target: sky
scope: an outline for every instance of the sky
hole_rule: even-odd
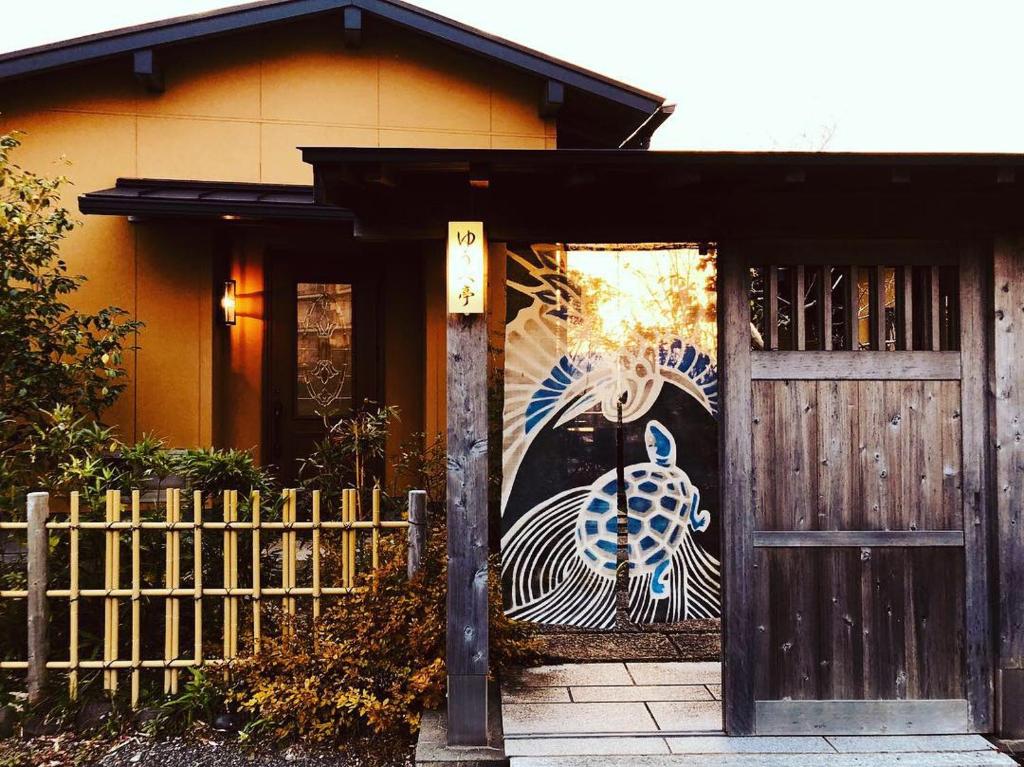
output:
[[[634,0],[419,0],[417,5],[659,94],[678,106],[675,113],[655,135],[653,149],[1024,152],[1024,102],[1022,98],[1024,3],[1020,0]],[[0,51],[8,51],[114,28],[231,5],[223,0],[7,0],[0,32]]]

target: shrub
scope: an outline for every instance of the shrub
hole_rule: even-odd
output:
[[[421,711],[441,705],[445,693],[446,565],[446,530],[438,524],[431,533],[421,572],[411,582],[405,577],[404,535],[389,536],[382,543],[384,564],[375,582],[368,576],[361,581],[367,590],[334,601],[317,622],[294,627],[285,637],[266,641],[260,654],[234,661],[226,696],[253,719],[271,723],[276,737],[316,742],[369,739],[381,745],[398,743],[418,728]],[[496,671],[529,658],[534,653],[526,627],[506,619],[501,607],[500,580],[493,573],[490,582],[490,630],[491,668]]]
[[[76,417],[89,416],[96,418],[114,402],[127,383],[122,354],[141,323],[126,319],[127,311],[107,306],[92,314],[73,308],[68,301],[86,279],[71,273],[57,252],[62,240],[75,225],[66,209],[60,205],[60,192],[67,178],[42,178],[15,165],[10,155],[21,143],[15,135],[0,135],[0,488],[5,488],[7,505],[14,502],[13,492],[32,485],[51,468],[59,454],[49,453],[39,438],[52,411],[64,406]]]

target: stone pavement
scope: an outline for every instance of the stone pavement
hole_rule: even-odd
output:
[[[1011,767],[1016,763],[979,735],[851,737],[726,737],[721,730],[720,664],[713,662],[607,662],[553,665],[524,669],[502,681],[501,702],[505,752],[512,767],[610,767],[614,765],[637,765],[641,767],[750,767],[755,764],[773,767]]]

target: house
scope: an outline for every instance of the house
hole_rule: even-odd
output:
[[[393,0],[276,0],[74,40],[0,57],[2,125],[31,132],[21,159],[43,173],[66,154],[88,224],[73,234],[64,255],[91,278],[82,300],[123,305],[147,323],[128,393],[111,416],[129,437],[155,430],[176,444],[255,446],[263,460],[289,469],[319,432],[318,409],[368,398],[400,406],[404,431],[446,432],[449,461],[449,708],[453,743],[478,744],[486,734],[487,620],[482,584],[489,527],[499,527],[514,615],[603,627],[609,618],[617,501],[629,500],[632,607],[644,618],[722,613],[725,729],[728,733],[1024,732],[1024,606],[1015,589],[1024,555],[1018,523],[1024,501],[1022,421],[1024,270],[1020,155],[648,152],[650,135],[672,111],[661,98]],[[716,353],[656,327],[660,308],[633,318],[658,336],[642,348],[572,349],[572,333],[618,314],[588,309],[580,276],[605,253],[606,271],[589,275],[620,299],[629,258],[639,279],[678,298],[681,269],[715,256],[711,287],[686,282],[693,302],[717,302]],[[488,505],[488,439],[503,469],[502,501]],[[504,382],[500,409],[489,389]]]

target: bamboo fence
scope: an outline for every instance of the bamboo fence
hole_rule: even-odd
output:
[[[369,520],[359,520],[357,490],[342,490],[339,520],[322,520],[320,490],[310,491],[311,520],[298,520],[298,493],[293,489],[282,491],[280,522],[263,519],[259,492],[251,493],[251,520],[238,520],[238,490],[225,490],[221,495],[222,521],[204,520],[204,496],[199,490],[192,493],[192,521],[181,520],[181,489],[166,489],[164,520],[142,519],[141,491],[133,490],[126,505],[119,490],[106,491],[103,520],[81,520],[79,492],[71,493],[68,521],[47,521],[48,494],[30,493],[28,521],[0,521],[0,530],[25,531],[28,539],[29,580],[27,589],[0,590],[0,598],[29,600],[29,661],[0,660],[0,670],[28,670],[30,700],[40,697],[46,670],[66,670],[69,696],[76,700],[82,670],[102,670],[104,690],[116,692],[122,673],[128,672],[133,707],[139,704],[141,672],[146,669],[162,669],[164,693],[176,694],[181,670],[222,664],[238,656],[242,600],[251,603],[251,652],[261,651],[263,599],[280,597],[283,616],[296,616],[298,598],[310,599],[312,617],[320,617],[322,598],[349,595],[367,587],[357,584],[358,536],[369,530],[371,574],[379,569],[381,531],[389,529],[409,529],[410,553],[421,551],[425,534],[422,490],[409,495],[409,519],[389,521],[381,519],[381,491],[374,487]],[[80,613],[82,600],[103,600],[102,658],[80,658]],[[68,659],[48,661],[45,632],[49,600],[68,600]],[[103,588],[81,588],[80,538],[85,533],[104,534]],[[164,532],[164,586],[143,586],[140,540],[144,531]],[[142,599],[163,599],[163,658],[143,658]],[[69,547],[69,587],[49,588],[46,582],[46,538],[53,533],[67,534]],[[204,652],[203,603],[206,598],[221,598],[221,655],[209,658]],[[327,531],[340,531],[340,584],[322,584],[321,535]],[[222,535],[223,572],[221,585],[210,586],[203,579],[204,535]],[[262,534],[281,535],[276,552],[281,581],[277,587],[262,582],[265,568]],[[181,600],[185,598],[194,602],[191,655],[182,656]],[[239,584],[239,534],[247,532],[251,540],[251,580],[248,586]],[[299,533],[310,535],[309,586],[298,586]],[[122,600],[130,600],[130,656],[122,658],[119,614]],[[192,536],[192,586],[182,586],[182,532]],[[130,546],[130,583],[122,584],[122,547],[127,534]],[[292,621],[282,621],[281,630],[288,631]],[[126,509],[131,519],[121,518]]]

